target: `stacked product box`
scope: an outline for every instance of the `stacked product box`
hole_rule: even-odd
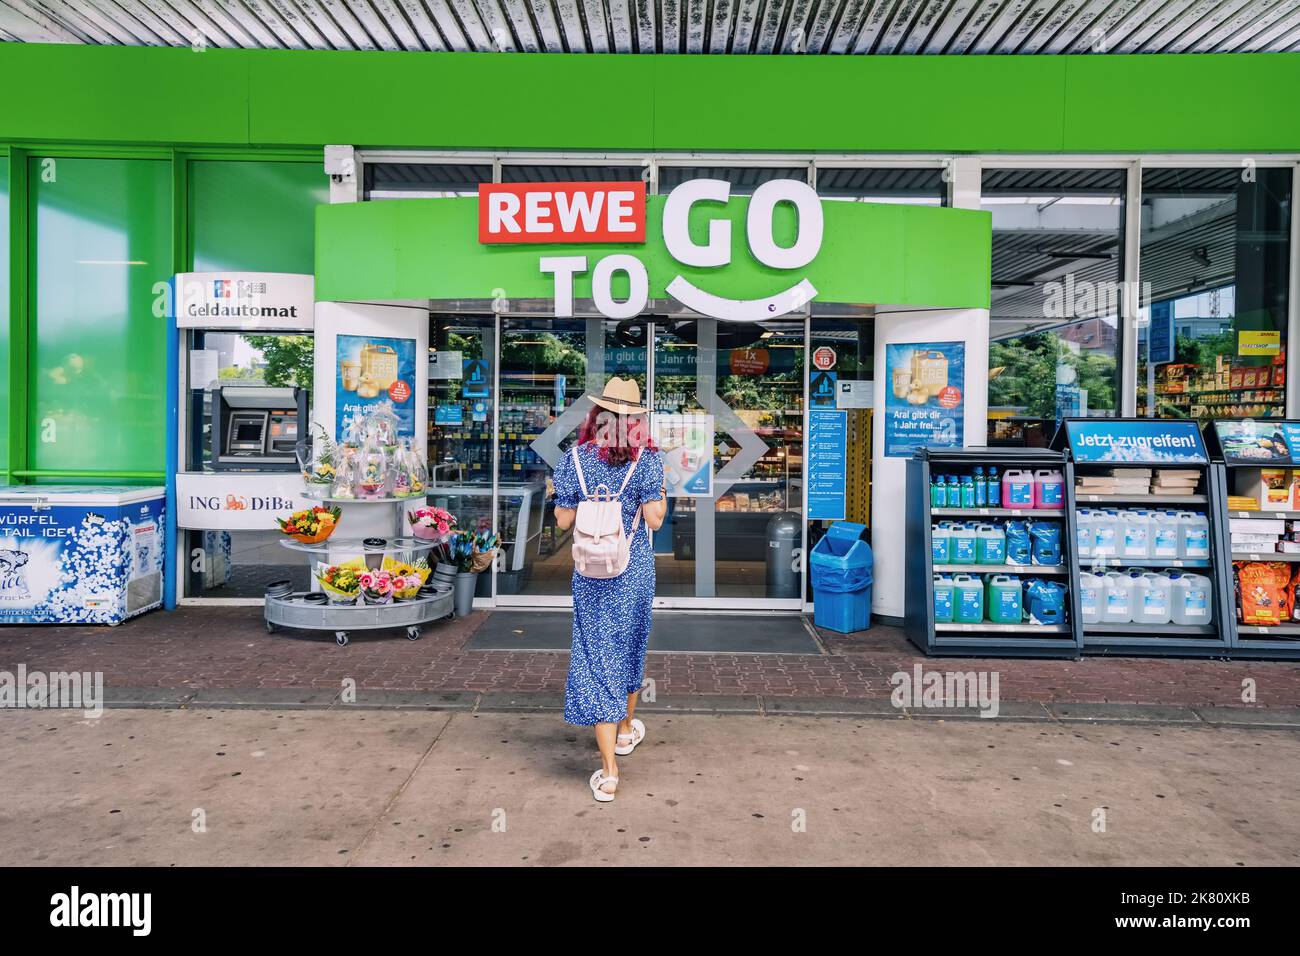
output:
[[[1123,496],[1148,495],[1159,497],[1185,496],[1196,494],[1200,473],[1198,469],[1148,468],[1126,468],[1120,469],[1110,469],[1101,474],[1076,475],[1076,494]]]

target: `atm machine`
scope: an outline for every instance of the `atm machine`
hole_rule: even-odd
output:
[[[168,477],[166,599],[168,608],[183,602],[220,600],[260,604],[265,585],[306,571],[306,564],[280,546],[275,519],[314,503],[305,497],[296,446],[310,431],[309,393],[304,388],[260,385],[253,376],[261,359],[247,337],[311,336],[314,331],[313,276],[277,273],[181,273],[173,278],[168,343],[168,393],[171,398],[167,444]]]
[[[308,420],[308,394],[305,389],[281,387],[221,386],[211,389],[211,421],[206,459],[215,471],[249,471],[272,472],[297,470],[297,443],[308,431],[300,425]]]

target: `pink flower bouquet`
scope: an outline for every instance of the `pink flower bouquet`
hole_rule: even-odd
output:
[[[396,574],[386,569],[368,570],[359,576],[361,595],[366,604],[390,604],[401,592],[408,592],[414,587],[417,591],[422,581],[417,572],[408,575]]]
[[[424,540],[441,541],[447,537],[456,525],[456,518],[449,512],[442,508],[425,506],[407,514],[413,536]]]

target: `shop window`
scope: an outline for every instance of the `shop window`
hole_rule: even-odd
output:
[[[1137,364],[1137,409],[1139,416],[1194,419],[1284,417],[1285,393],[1292,170],[1288,168],[1150,169],[1143,172],[1140,262],[1140,304]]]
[[[477,195],[478,183],[492,183],[492,166],[488,164],[386,163],[366,163],[364,167],[364,195],[367,200],[379,200],[425,198],[441,198]]]
[[[880,203],[897,203],[941,206],[947,203],[947,185],[944,181],[942,170],[935,168],[903,168],[881,167],[875,168],[817,167],[817,192],[823,199]]]
[[[982,208],[992,213],[992,273],[989,370],[989,444],[1042,445],[1050,440],[1060,418],[1082,416],[1114,416],[1119,410],[1118,317],[1122,306],[1124,196],[1125,174],[1122,169],[986,169],[982,181]]]
[[[31,210],[30,231],[34,278],[30,291],[31,353],[29,365],[28,445],[30,468],[40,471],[161,472],[164,464],[165,350],[164,322],[154,312],[158,286],[172,275],[172,221],[170,164],[164,161],[32,157],[29,161]]]
[[[10,261],[9,256],[9,159],[0,154],[0,411],[0,447],[0,483],[4,483],[9,462],[9,418],[8,411],[10,407],[9,344],[10,327],[9,314],[10,289],[9,282]]]
[[[194,161],[190,165],[191,238],[194,271],[247,271],[310,274],[314,272],[314,227],[315,206],[329,202],[328,182],[319,163]]]

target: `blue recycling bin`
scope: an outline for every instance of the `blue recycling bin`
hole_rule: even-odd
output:
[[[853,522],[835,522],[818,542],[810,553],[809,568],[814,596],[814,623],[818,626],[844,633],[850,633],[870,629],[873,555],[870,546],[860,537],[866,526]]]

